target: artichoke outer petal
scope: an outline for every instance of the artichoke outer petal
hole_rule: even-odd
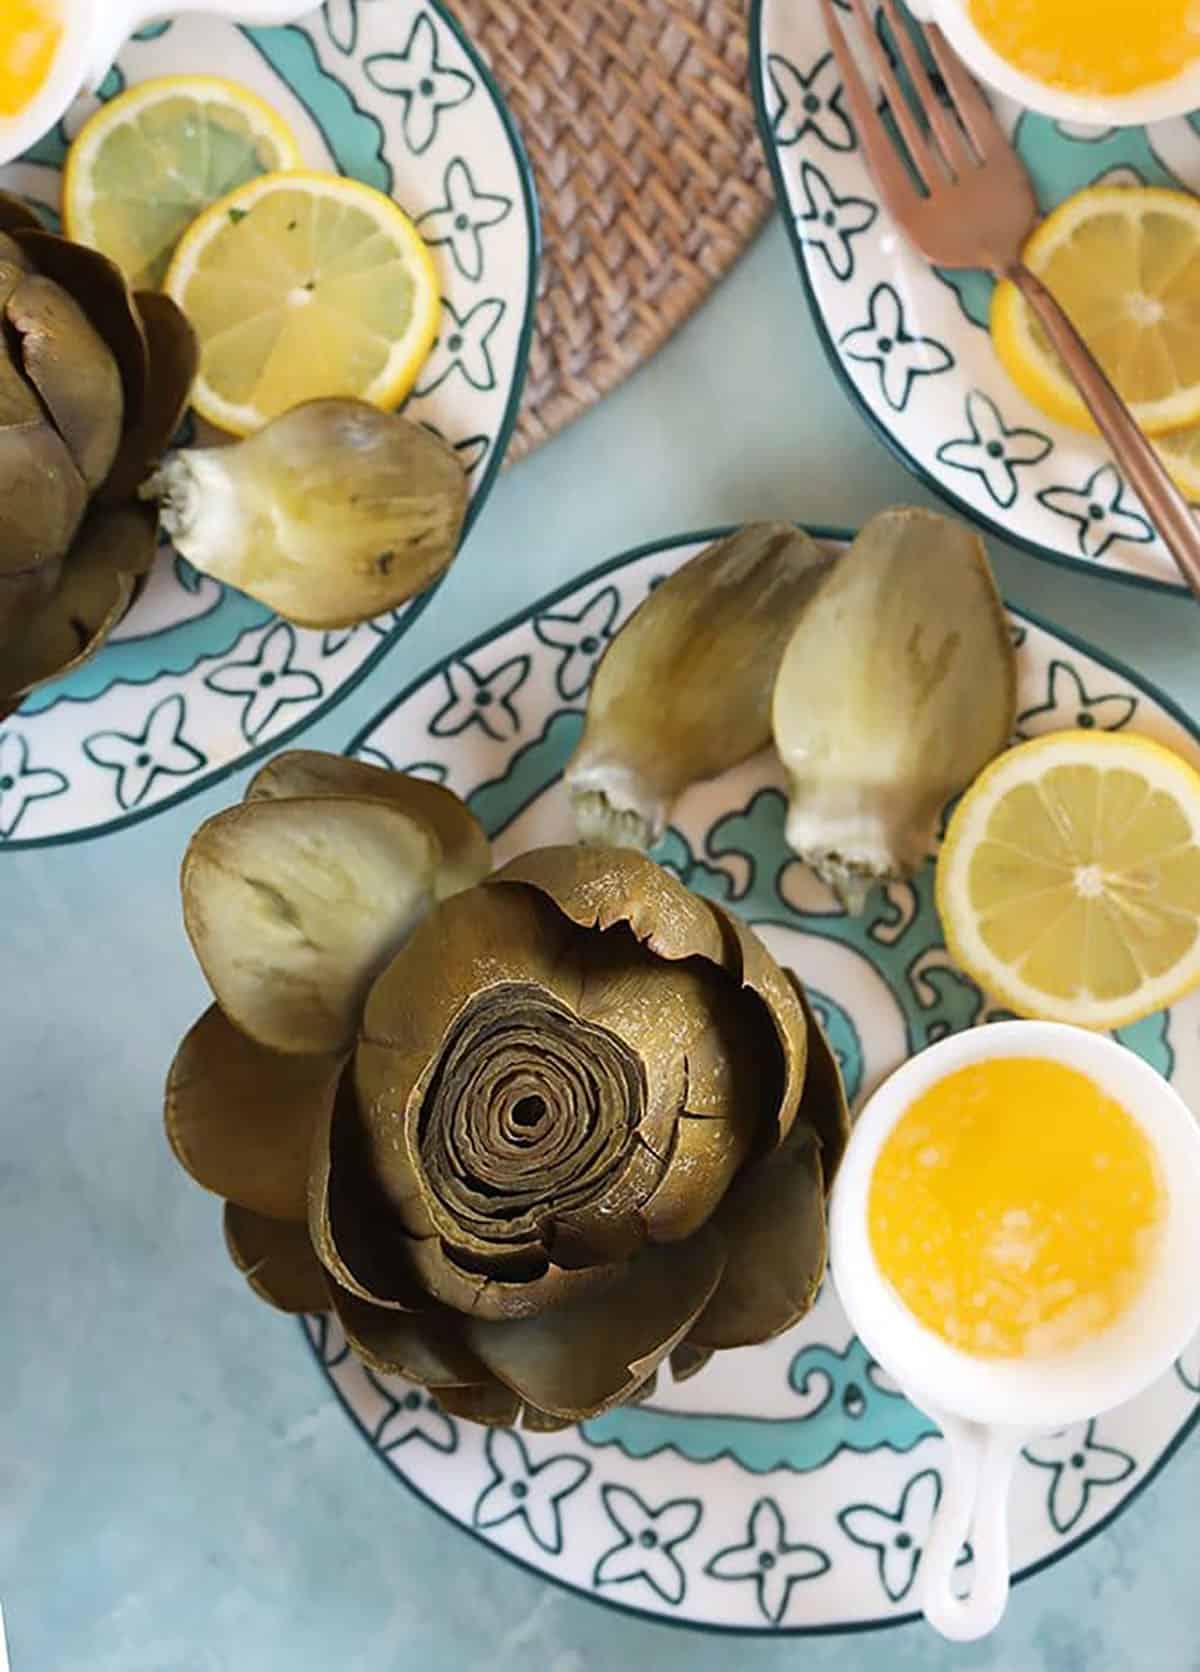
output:
[[[55,282],[76,301],[116,360],[122,381],[125,425],[134,425],[141,419],[148,381],[149,357],[145,332],[124,276],[115,264],[95,250],[43,230],[12,229],[14,240],[39,272]]]
[[[827,1248],[824,1180],[818,1138],[811,1127],[796,1121],[782,1145],[741,1173],[710,1222],[728,1253],[721,1282],[686,1336],[690,1346],[702,1349],[719,1349],[758,1344],[787,1330],[812,1308],[824,1274]]]
[[[498,1322],[469,1317],[464,1320],[464,1339],[489,1370],[524,1400],[555,1416],[579,1420],[624,1402],[686,1336],[718,1286],[725,1267],[725,1246],[709,1225],[684,1244],[669,1248],[648,1247],[604,1286],[537,1317]]]
[[[43,224],[36,212],[20,197],[5,191],[0,191],[0,231],[7,235],[20,231],[43,231]]]
[[[19,631],[0,641],[0,690],[22,695],[78,667],[93,656],[128,611],[140,576],[151,566],[157,548],[152,520],[138,507],[124,506],[115,508],[95,507],[89,514],[66,561],[58,569],[56,585],[39,607],[22,620]]]
[[[487,1427],[513,1427],[522,1415],[524,1408],[519,1398],[497,1381],[490,1380],[484,1384],[438,1388],[435,1395],[438,1405],[449,1415]]]
[[[713,1349],[696,1347],[690,1341],[684,1340],[670,1354],[670,1369],[675,1383],[681,1384],[691,1379],[707,1366],[713,1356]]]
[[[336,1057],[296,1057],[274,1052],[245,1037],[214,1004],[196,1022],[180,1045],[168,1075],[165,1099],[165,1131],[177,1160],[202,1186],[263,1217],[306,1224],[309,1159],[316,1131],[332,1104],[342,1062]]]
[[[161,460],[178,431],[186,413],[199,362],[199,343],[192,326],[170,298],[160,293],[139,292],[132,298],[147,344],[147,380],[144,407],[135,422],[127,423],[114,461],[98,497],[106,504],[131,500]]]
[[[90,493],[95,491],[109,474],[121,442],[124,414],[124,393],[116,360],[76,299],[47,276],[35,273],[24,276],[7,300],[7,322],[19,340],[24,369],[66,445]]]
[[[340,1053],[351,1048],[370,984],[430,907],[441,847],[430,830],[379,800],[313,798],[288,802],[259,801],[234,807],[207,821],[193,837],[185,855],[182,878],[185,925],[202,968],[222,1008],[242,1031],[272,1049],[300,1054]]]
[[[397,1374],[431,1389],[458,1387],[487,1387],[495,1380],[466,1342],[459,1320],[451,1313],[416,1314],[383,1308],[347,1292],[334,1282],[329,1285],[331,1301],[353,1350],[369,1367],[382,1374]]]
[[[260,769],[247,786],[245,801],[288,799],[319,796],[344,796],[385,800],[432,829],[442,848],[435,892],[440,901],[482,882],[492,869],[491,845],[480,823],[456,794],[438,783],[343,756],[307,749],[282,752]]]
[[[837,1059],[800,980],[790,969],[784,971],[804,1010],[808,1025],[808,1052],[805,1080],[798,1120],[799,1124],[812,1126],[821,1144],[821,1163],[826,1193],[831,1191],[849,1140],[852,1123],[842,1074]]]
[[[44,417],[37,415],[26,421],[0,426],[0,573],[7,576],[35,570],[65,558],[87,511],[87,489],[63,440]]]
[[[274,1307],[288,1313],[319,1313],[330,1309],[328,1284],[302,1224],[269,1218],[228,1202],[224,1214],[225,1240],[231,1259],[255,1293]]]

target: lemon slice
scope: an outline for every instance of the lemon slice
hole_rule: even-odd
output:
[[[180,236],[205,208],[257,175],[301,166],[299,143],[279,114],[243,86],[214,76],[181,76],[155,79],[138,85],[101,107],[80,132],[69,153],[62,187],[64,228],[70,238],[91,245],[115,261],[135,289],[158,289]]]
[[[1025,262],[1056,296],[1147,433],[1156,435],[1200,420],[1200,201],[1186,193],[1154,188],[1107,186],[1090,188],[1067,200],[1035,230],[1024,251]],[[1052,348],[1012,281],[1004,281],[995,290],[991,318],[992,341],[1003,366],[1027,398],[1049,417],[1095,434],[1095,424]]]
[[[1123,1026],[1168,1005],[1200,982],[1200,772],[1170,750],[1136,734],[1072,731],[1052,734],[1014,748],[992,764],[965,795],[950,821],[937,868],[937,902],[951,955],[986,991],[1018,1014],[1105,1029]]]
[[[1160,457],[1177,485],[1193,504],[1200,504],[1200,424],[1195,424],[1156,438],[1155,445]]]
[[[274,174],[251,182],[210,208],[184,236],[168,271],[165,288],[197,329],[202,360],[192,402],[202,417],[233,434],[246,435],[304,400],[330,396],[357,397],[387,409],[399,404],[411,387],[436,335],[441,298],[432,258],[410,220],[390,198],[362,184],[330,174]]]

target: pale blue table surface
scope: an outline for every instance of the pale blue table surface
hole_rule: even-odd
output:
[[[921,1626],[854,1638],[734,1641],[615,1615],[502,1561],[424,1507],[380,1467],[340,1409],[293,1325],[254,1302],[222,1254],[217,1206],[179,1172],[160,1137],[160,1083],[177,1039],[207,999],[180,928],[176,879],[181,852],[196,823],[240,794],[240,779],[105,840],[0,858],[0,1356],[0,1596],[8,1621],[13,1672],[593,1672],[648,1668],[669,1672],[1001,1668],[1006,1672],[1185,1672],[1200,1668],[1200,1437],[1194,1439],[1126,1514],[1080,1553],[1017,1589],[1005,1625],[987,1645],[952,1649]],[[412,632],[349,699],[306,734],[306,743],[338,750],[407,682],[453,646],[606,557],[658,535],[764,515],[850,525],[889,503],[927,499],[866,429],[826,366],[777,223],[705,309],[651,365],[590,416],[503,479],[451,576]],[[1200,614],[1187,602],[1086,578],[996,549],[1005,591],[1140,668],[1194,713],[1200,710]]]

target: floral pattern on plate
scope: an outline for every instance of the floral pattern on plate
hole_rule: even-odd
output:
[[[1082,435],[1045,417],[1011,384],[991,348],[986,326],[993,283],[983,272],[952,273],[935,270],[909,246],[880,200],[854,132],[819,6],[784,0],[752,0],[752,78],[762,136],[813,314],[833,367],[877,432],[909,468],[975,520],[1042,557],[1132,581],[1183,590],[1172,561],[1100,438]],[[1104,181],[1200,189],[1200,116],[1141,129],[1093,130],[1053,121],[996,98],[995,108],[1032,176],[1044,212],[1086,186]],[[852,17],[847,25],[861,68],[873,86],[878,83]]]
[[[394,1476],[497,1551],[577,1591],[631,1612],[742,1632],[798,1632],[895,1623],[914,1617],[914,1580],[941,1484],[942,1441],[854,1338],[828,1283],[814,1311],[798,1328],[765,1345],[722,1354],[684,1385],[662,1372],[655,1396],[555,1435],[494,1433],[440,1414],[423,1391],[372,1373],[346,1351],[339,1327],[328,1317],[304,1321],[315,1357],[346,1409]],[[931,865],[913,881],[876,890],[863,917],[853,920],[786,849],[780,770],[766,755],[684,795],[655,856],[704,896],[723,902],[755,924],[776,955],[803,974],[856,1104],[912,1050],[998,1014],[947,957],[933,906]],[[417,681],[349,747],[354,755],[438,779],[463,795],[494,838],[499,862],[527,848],[573,837],[561,772],[581,732],[588,680],[605,643],[664,576],[717,532],[670,541],[620,557],[447,658]],[[1015,1566],[1024,1573],[1058,1558],[1098,1530],[1146,1484],[1198,1417],[1200,1341],[1170,1374],[1133,1404],[1077,1431],[1032,1442],[1017,1470],[1012,1519]],[[1143,730],[1200,761],[1200,732],[1143,682],[1047,624],[1013,616],[1021,673],[1021,730],[1029,734],[1079,723]],[[1200,1106],[1200,995],[1119,1035]]]
[[[98,94],[105,100],[149,76],[215,71],[253,87],[287,118],[313,167],[339,170],[395,196],[418,223],[438,265],[444,292],[443,327],[407,410],[456,446],[472,483],[471,521],[482,508],[506,449],[523,387],[536,283],[536,209],[529,166],[493,80],[439,0],[333,0],[296,26],[259,30],[196,17],[154,25],[129,43]],[[0,759],[20,768],[0,773],[0,847],[50,844],[114,830],[183,799],[293,736],[349,691],[403,635],[431,594],[350,632],[322,633],[291,628],[254,601],[198,574],[164,546],[145,593],[99,656],[73,674],[32,694],[18,714],[0,723]],[[68,144],[97,103],[88,97],[23,160],[0,172],[0,186],[22,192],[56,225],[60,173]]]

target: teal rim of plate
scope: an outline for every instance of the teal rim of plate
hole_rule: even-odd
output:
[[[874,435],[917,480],[971,523],[1012,547],[1065,570],[1085,573],[1110,582],[1168,596],[1193,596],[1187,584],[1164,581],[1154,577],[1096,565],[1015,533],[967,502],[912,455],[867,403],[847,374],[825,320],[809,275],[803,247],[792,218],[786,213],[787,191],[764,97],[763,13],[768,0],[750,0],[749,25],[750,36],[749,75],[759,137],[770,170],[777,212],[785,226],[816,332],[835,378]]]
[[[483,1537],[388,1464],[387,1456],[376,1447],[373,1436],[329,1374],[303,1319],[298,1329],[325,1388],[330,1389],[360,1436],[391,1478],[450,1525],[489,1553],[575,1598],[625,1616],[634,1616],[670,1631],[731,1638],[791,1638],[847,1636],[884,1631],[918,1622],[924,1617],[917,1611],[870,1620],[808,1626],[737,1626],[685,1620],[617,1601],[564,1580]],[[363,727],[341,752],[350,757],[402,705],[459,657],[467,656],[582,589],[643,558],[725,538],[739,525],[724,525],[648,541],[608,559],[545,595],[540,595],[490,630],[438,659]],[[1113,1524],[1146,1491],[1200,1424],[1199,1405],[1124,1499],[1086,1531],[1012,1575],[1014,1585],[1036,1576],[1084,1547]],[[1125,664],[1037,613],[1005,604],[1010,612],[1137,686],[1200,745],[1200,726],[1180,705]],[[799,524],[813,539],[847,543],[855,537],[854,529]]]
[[[445,0],[428,1],[472,62],[509,138],[517,168],[529,237],[529,262],[526,276],[524,320],[518,342],[511,393],[492,451],[470,502],[454,563],[460,561],[472,530],[491,493],[509,447],[522,404],[535,325],[536,305],[543,244],[540,210],[534,174],[525,144],[496,78]],[[100,824],[58,835],[8,840],[3,845],[5,853],[67,846],[108,836],[141,823],[211,789],[286,746],[323,719],[348,697],[410,631],[435,597],[444,580],[445,573],[408,604],[403,617],[330,699],[284,732],[255,747],[193,787],[186,788],[147,807]]]

